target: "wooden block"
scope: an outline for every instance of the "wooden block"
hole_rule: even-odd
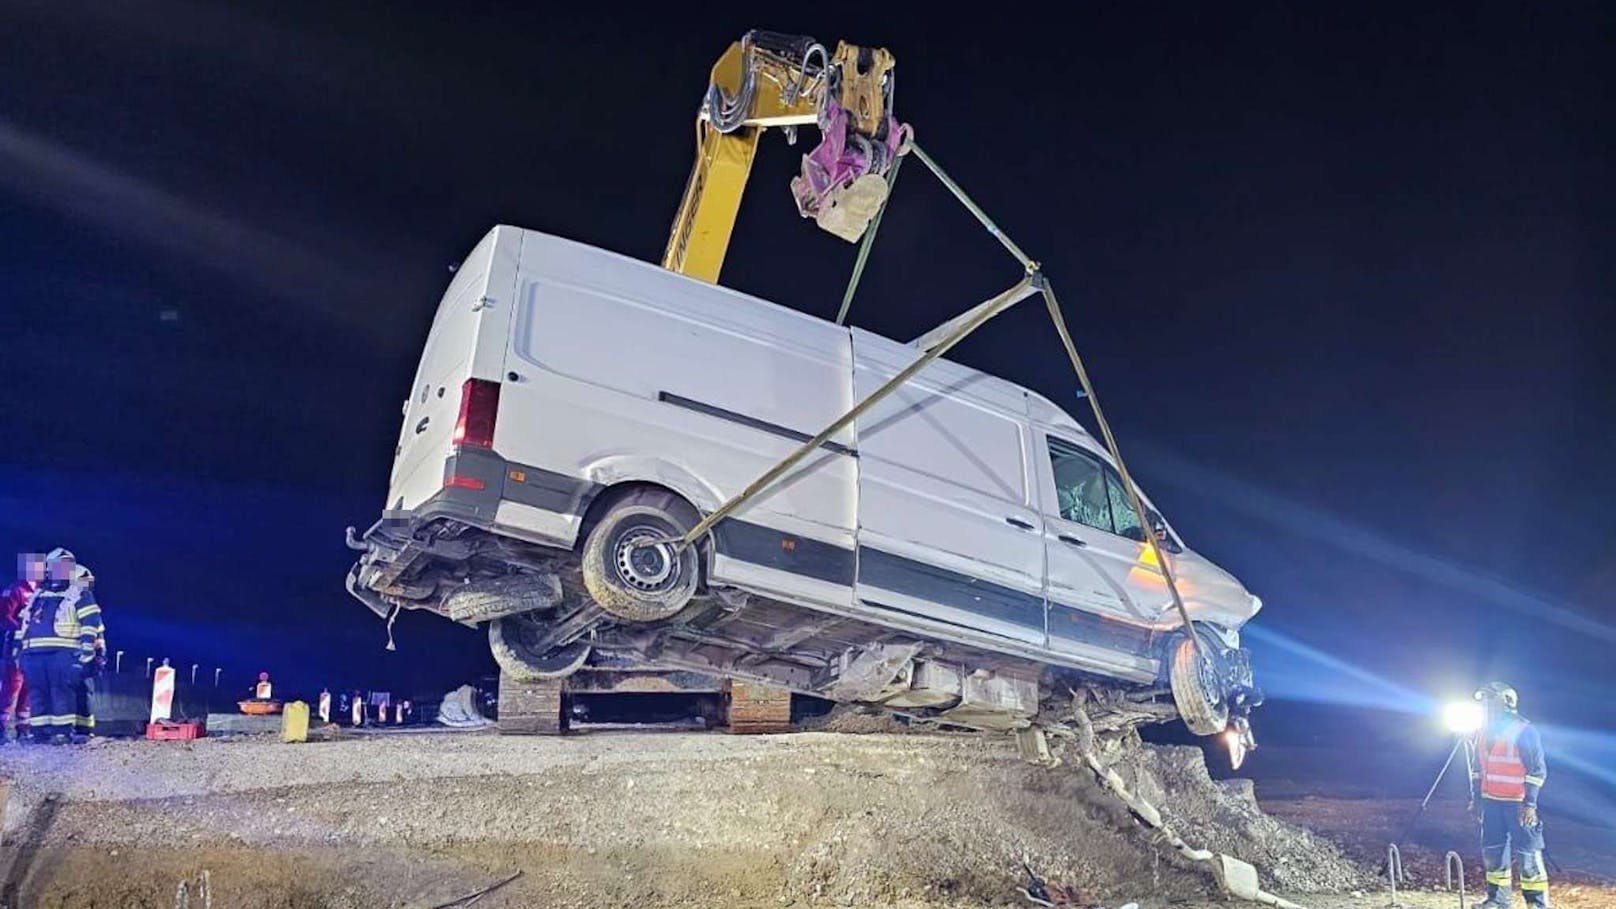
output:
[[[728,725],[731,732],[737,734],[767,734],[788,732],[791,728],[791,692],[785,688],[761,683],[733,680],[729,685]]]
[[[507,673],[501,673],[499,683],[497,726],[501,734],[536,735],[558,735],[565,731],[564,698],[565,680],[545,680],[537,682],[522,682],[514,680]]]

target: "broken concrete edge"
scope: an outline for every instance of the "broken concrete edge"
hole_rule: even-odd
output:
[[[1278,909],[1305,909],[1305,907],[1263,890],[1255,866],[1235,857],[1191,846],[1168,825],[1159,810],[1147,800],[1131,791],[1120,775],[1102,763],[1093,749],[1094,734],[1091,722],[1083,710],[1078,708],[1075,715],[1080,730],[1074,743],[1084,762],[1107,790],[1117,797],[1135,816],[1159,833],[1164,840],[1186,858],[1197,863],[1208,865],[1221,890],[1229,897],[1274,906]],[[1044,730],[1035,727],[1018,733],[1018,743],[1023,756],[1046,767],[1058,766],[1060,760],[1049,747]]]

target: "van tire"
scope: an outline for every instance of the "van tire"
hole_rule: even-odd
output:
[[[545,653],[539,653],[525,643],[528,629],[539,630],[528,617],[519,615],[497,619],[489,623],[489,649],[503,673],[515,681],[527,683],[564,678],[573,674],[584,664],[593,649],[588,640],[576,641]]]
[[[690,546],[675,555],[667,544],[636,549],[628,545],[632,540],[680,537],[700,520],[694,507],[669,491],[639,487],[611,502],[589,532],[581,557],[583,582],[591,598],[606,612],[624,621],[651,622],[667,619],[684,609],[698,589],[700,578],[700,559],[697,546]]]
[[[559,579],[554,574],[515,574],[501,577],[480,580],[455,587],[441,598],[441,611],[454,621],[472,623],[520,613],[552,609],[562,600],[562,591]]]
[[[1227,727],[1229,719],[1229,707],[1223,691],[1220,674],[1213,665],[1209,665],[1203,660],[1191,638],[1183,637],[1176,644],[1170,670],[1170,679],[1173,698],[1181,717],[1189,729],[1197,735],[1213,735],[1221,732]],[[1214,665],[1217,657],[1211,656]]]

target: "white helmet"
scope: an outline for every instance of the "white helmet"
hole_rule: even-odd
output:
[[[61,547],[57,547],[46,554],[45,561],[47,565],[64,560],[76,562],[76,557],[72,552]]]
[[[1510,711],[1516,710],[1518,706],[1518,694],[1512,686],[1502,682],[1495,681],[1486,684],[1477,690],[1474,694],[1475,699],[1483,702],[1493,700],[1501,702],[1505,708]]]

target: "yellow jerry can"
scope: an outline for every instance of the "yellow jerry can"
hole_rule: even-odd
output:
[[[309,722],[310,713],[308,704],[303,701],[294,701],[285,705],[283,712],[282,733],[282,742],[291,743],[306,742],[308,738]]]

